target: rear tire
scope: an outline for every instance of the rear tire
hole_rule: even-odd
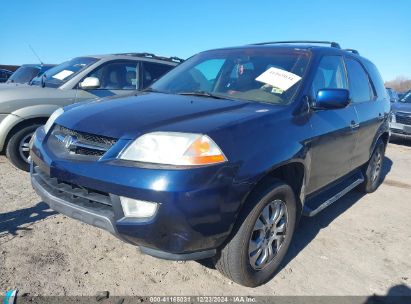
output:
[[[359,186],[359,191],[366,193],[372,193],[378,188],[381,183],[382,172],[386,146],[382,140],[378,140],[377,144],[371,157],[365,168],[364,176],[365,178],[364,182]]]
[[[250,196],[246,203],[244,211],[238,220],[239,224],[235,229],[235,233],[225,246],[221,250],[214,259],[215,266],[221,273],[231,280],[241,285],[249,287],[255,287],[263,284],[270,280],[275,274],[287,251],[294,233],[297,214],[297,209],[295,196],[293,191],[290,186],[281,181],[275,180],[256,194]]]
[[[27,126],[19,130],[12,135],[9,140],[6,149],[6,156],[15,167],[24,171],[30,171],[30,166],[27,160],[30,151],[29,150],[28,144],[32,136],[37,128],[42,125],[38,124],[32,124],[34,125]]]

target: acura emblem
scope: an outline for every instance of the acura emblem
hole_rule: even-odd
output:
[[[70,151],[74,148],[75,148],[77,142],[77,138],[74,136],[68,135],[64,138],[63,143],[66,149],[70,150]]]

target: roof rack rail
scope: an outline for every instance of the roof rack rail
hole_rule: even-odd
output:
[[[129,53],[117,53],[113,55],[121,55],[130,56],[141,57],[150,58],[168,61],[180,63],[184,61],[185,60],[175,56],[170,57],[158,56],[154,54],[146,52],[136,53],[131,52]]]
[[[320,44],[329,44],[331,47],[341,49],[340,45],[336,42],[326,41],[317,41],[301,40],[298,40],[294,41],[280,41],[268,42],[254,43],[251,45],[259,45],[278,44],[290,44],[301,43]]]
[[[359,55],[359,52],[357,50],[353,49],[343,49],[343,51],[345,51],[350,52],[354,54]]]

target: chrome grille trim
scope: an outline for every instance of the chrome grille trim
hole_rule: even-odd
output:
[[[103,156],[117,141],[117,139],[73,130],[67,128],[59,125],[55,125],[48,140],[48,144],[52,151],[59,155],[69,157],[71,158],[77,156],[88,157],[97,159]]]

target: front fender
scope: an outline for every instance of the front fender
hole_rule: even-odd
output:
[[[38,105],[30,106],[18,109],[9,114],[1,121],[0,126],[0,152],[4,149],[7,137],[10,132],[14,127],[23,122],[31,119],[42,118],[48,118],[55,110],[59,108],[59,106],[50,104],[51,105]]]
[[[43,104],[39,105],[35,105],[22,108],[16,110],[11,113],[12,114],[16,116],[18,116],[25,120],[35,118],[45,118],[49,117],[52,113],[60,107],[60,106],[53,104]]]
[[[2,151],[5,145],[5,142],[9,133],[13,128],[15,126],[24,120],[20,117],[12,114],[8,114],[0,123],[0,151]]]

